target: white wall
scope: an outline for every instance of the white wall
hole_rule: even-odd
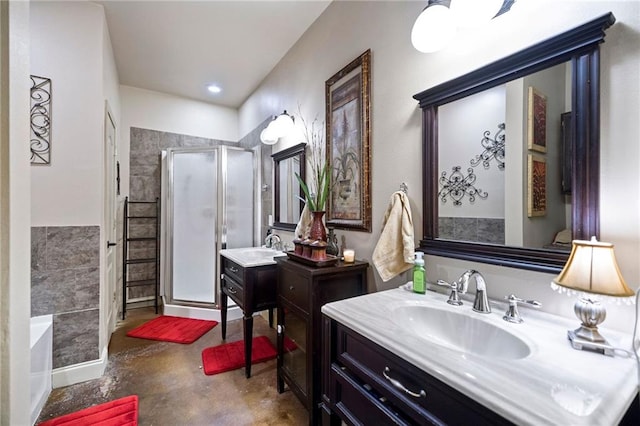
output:
[[[637,140],[640,129],[639,59],[640,3],[625,1],[581,1],[519,0],[510,12],[483,29],[463,32],[458,43],[438,53],[421,55],[410,45],[410,29],[424,5],[423,1],[409,2],[333,2],[258,88],[240,108],[240,134],[246,134],[269,115],[283,109],[295,111],[299,103],[307,119],[324,116],[324,82],[369,47],[372,51],[372,94],[371,98],[372,148],[372,233],[338,231],[338,235],[346,235],[348,245],[354,247],[358,258],[369,259],[381,230],[382,218],[390,196],[403,181],[408,183],[417,241],[422,236],[421,187],[421,121],[419,108],[412,95],[475,69],[611,11],[619,20],[607,33],[606,43],[602,47],[602,81],[601,239],[615,243],[620,267],[629,284],[637,289],[640,279],[640,263],[636,260],[640,249],[640,219],[639,215],[640,172],[637,166],[640,155]],[[428,280],[457,278],[463,271],[473,266],[487,276],[490,297],[501,299],[510,293],[543,301],[545,310],[573,318],[573,300],[557,295],[548,287],[553,275],[458,261],[429,256],[426,264]],[[609,310],[606,326],[630,330],[633,308],[615,307]],[[383,283],[376,273],[370,273],[376,289],[392,288],[404,281],[402,277]],[[284,141],[275,146],[275,150],[284,149],[297,141]]]
[[[0,2],[0,9],[0,311],[0,425],[25,425],[30,423],[30,346],[29,342],[30,294],[30,227],[29,218],[30,204],[29,187],[30,183],[29,156],[29,78],[29,2]]]
[[[506,85],[501,85],[450,103],[438,108],[438,123],[439,141],[438,152],[440,169],[447,172],[446,178],[451,178],[453,166],[461,166],[460,173],[468,175],[467,169],[472,168],[476,178],[474,187],[488,196],[484,199],[477,196],[474,203],[470,202],[469,197],[465,195],[460,201],[463,205],[455,206],[454,201],[450,196],[446,197],[446,203],[439,199],[439,217],[448,217],[497,218],[501,219],[505,218],[505,170],[499,170],[497,160],[492,160],[488,169],[481,163],[471,168],[470,162],[483,152],[481,142],[485,131],[490,131],[489,137],[493,138],[499,130],[498,125],[505,123],[506,93]],[[508,150],[511,141],[504,139]],[[510,162],[506,161],[507,169]]]
[[[130,127],[135,127],[221,140],[237,142],[239,140],[238,133],[238,112],[234,109],[178,97],[172,95],[121,85],[120,89],[121,111],[119,154],[123,182],[122,195],[128,195]]]
[[[106,17],[103,11],[102,16],[102,64],[103,116],[101,131],[102,137],[103,166],[101,178],[102,186],[101,196],[104,201],[106,197],[106,187],[107,163],[105,147],[105,131],[106,109],[109,109],[116,126],[116,145],[121,138],[120,134],[120,111],[119,80]],[[109,314],[112,310],[116,316],[118,312],[118,306],[110,306],[110,304],[117,305],[117,297],[115,304],[110,296],[111,290],[108,284],[107,250],[106,243],[108,238],[107,209],[113,206],[105,201],[102,205],[102,215],[100,232],[101,238],[100,251],[100,267],[101,273],[100,296],[100,327],[99,346],[101,355],[108,346],[109,340],[115,324],[109,322]],[[112,259],[117,263],[112,266],[118,270],[120,257],[117,250]],[[115,217],[111,219],[117,222],[119,218]],[[119,287],[115,281],[116,291]]]
[[[102,142],[103,114],[103,50],[102,45],[103,11],[101,6],[87,2],[31,2],[31,73],[52,79],[52,92],[51,165],[32,167],[32,205],[31,226],[69,226],[100,225],[102,216],[102,190],[103,146]]]

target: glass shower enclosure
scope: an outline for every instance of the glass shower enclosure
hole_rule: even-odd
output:
[[[162,272],[161,279],[165,303],[179,305],[188,305],[207,308],[216,308],[219,300],[219,250],[225,248],[254,247],[254,214],[256,179],[257,180],[254,151],[228,146],[205,148],[171,148],[163,152],[162,183],[162,195],[163,249],[161,255]]]

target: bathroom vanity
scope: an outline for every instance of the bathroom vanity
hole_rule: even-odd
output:
[[[567,329],[577,328],[574,320],[522,308],[523,324],[508,323],[502,319],[508,305],[492,301],[492,314],[472,312],[470,301],[458,306],[447,305],[447,296],[429,291],[424,296],[399,288],[323,305],[323,397],[322,410],[323,424],[408,424],[539,425],[543,424],[600,425],[637,424],[637,401],[631,405],[637,393],[636,361],[621,352],[614,357],[572,349],[566,337]],[[631,348],[631,337],[609,330],[605,333],[615,347]]]
[[[310,266],[285,258],[276,258],[277,265],[278,299],[277,305],[278,333],[277,391],[282,394],[286,383],[293,392],[309,411],[309,424],[318,424],[321,418],[319,407],[321,400],[321,356],[323,349],[323,337],[321,331],[321,306],[326,303],[365,294],[367,289],[367,262],[359,261],[352,263],[339,262],[335,266],[319,267]]]
[[[232,299],[243,312],[243,324],[245,348],[245,374],[248,379],[251,375],[251,355],[252,347],[253,313],[269,309],[269,325],[273,327],[273,309],[276,305],[276,264],[274,257],[281,256],[285,254],[272,249],[256,248],[240,248],[238,249],[224,249],[220,251],[220,265],[222,266],[220,303],[222,340],[226,339],[226,328],[228,304],[228,298]]]

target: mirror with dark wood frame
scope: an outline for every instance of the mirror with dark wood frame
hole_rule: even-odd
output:
[[[566,62],[570,90],[567,112],[562,118],[569,127],[562,137],[571,146],[571,178],[566,187],[571,188],[570,208],[571,239],[586,239],[599,234],[600,97],[600,61],[599,44],[604,42],[605,30],[615,22],[614,14],[608,13],[571,30],[546,40],[467,74],[414,95],[422,110],[423,174],[423,201],[424,235],[418,248],[428,254],[543,272],[555,273],[560,271],[568,258],[568,251],[556,248],[531,247],[449,239],[439,228],[439,192],[441,172],[439,161],[439,139],[445,138],[439,128],[439,109],[454,102]]]
[[[301,143],[271,155],[274,162],[274,221],[272,228],[291,231],[294,231],[300,217],[304,204],[301,187],[295,176],[296,172],[299,176],[305,176],[305,171],[306,157],[305,152],[306,144]]]

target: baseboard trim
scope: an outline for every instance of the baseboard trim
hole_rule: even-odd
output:
[[[99,378],[104,374],[108,360],[108,348],[104,347],[100,359],[85,362],[63,367],[57,368],[52,371],[52,388],[58,388]]]
[[[221,314],[219,309],[204,308],[171,304],[164,304],[163,309],[163,315],[206,320],[221,321]],[[243,314],[238,306],[228,307],[227,314],[227,321],[230,321],[242,318]]]

